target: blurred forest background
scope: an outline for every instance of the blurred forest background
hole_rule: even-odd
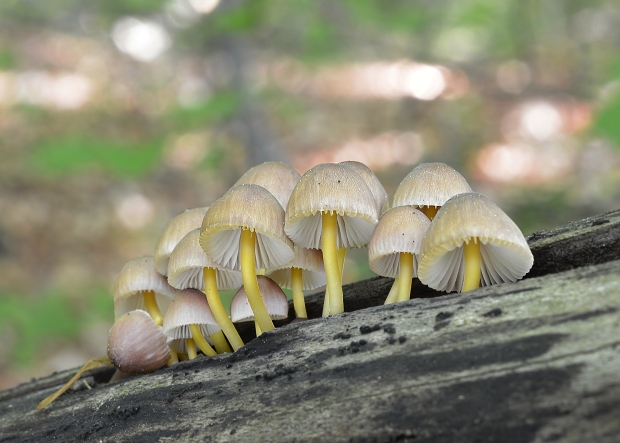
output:
[[[475,190],[493,198],[527,233],[617,208],[620,192],[620,3],[610,0],[313,0],[1,0],[0,11],[0,390],[56,370],[77,366],[106,351],[107,333],[113,321],[111,285],[124,262],[151,252],[168,219],[187,208],[205,206],[221,195],[247,168],[266,160],[286,161],[302,173],[317,163],[359,160],[373,168],[390,194],[415,164],[432,161],[446,162],[462,172]],[[371,276],[362,249],[346,264],[345,283]]]

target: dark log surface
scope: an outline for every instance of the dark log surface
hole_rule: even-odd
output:
[[[71,370],[0,392],[0,442],[90,441],[113,442],[197,441],[272,442],[392,442],[399,441],[432,442],[616,442],[620,440],[620,210],[532,235],[529,239],[536,261],[530,277],[517,283],[499,285],[462,294],[441,295],[418,284],[411,290],[416,300],[382,307],[392,279],[376,278],[345,287],[346,314],[288,325],[258,337],[235,354],[180,363],[148,375],[108,384],[111,369],[91,370],[76,387],[43,411],[36,411],[36,404],[72,376]],[[322,294],[308,297],[309,314],[315,317],[320,310]]]

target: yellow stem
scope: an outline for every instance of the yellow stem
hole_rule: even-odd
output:
[[[198,325],[196,324],[190,324],[189,326],[192,337],[195,343],[201,350],[206,356],[213,356],[218,355],[209,344],[204,337]],[[190,358],[191,360],[191,353]]]
[[[326,293],[329,292],[329,315],[339,314],[344,312],[341,273],[338,260],[337,237],[338,233],[337,216],[336,212],[324,212],[322,215],[322,231],[321,244],[326,275],[327,283]]]
[[[462,293],[479,288],[480,283],[481,273],[481,256],[480,245],[476,238],[472,238],[468,243],[463,243],[463,252],[465,264],[465,274],[462,289]]]
[[[347,249],[343,247],[338,249],[338,265],[340,270],[341,282],[342,280],[344,268],[344,265],[346,257]]]
[[[146,291],[142,292],[145,305],[147,311],[151,317],[155,322],[157,326],[161,326],[163,322],[163,319],[159,308],[156,301],[154,291]]]
[[[170,346],[169,347],[169,348],[171,356],[167,363],[168,367],[169,366],[173,364],[178,363],[179,359],[179,356],[177,352]]]
[[[294,307],[295,313],[297,318],[307,318],[307,314],[303,290],[303,272],[301,268],[292,267],[291,270],[291,282],[293,298]]]
[[[399,278],[399,287],[397,301],[400,302],[409,300],[410,298],[413,274],[413,254],[406,252],[401,252],[400,255]]]
[[[257,337],[261,335],[262,333],[260,326],[256,320],[254,321],[256,334]]]
[[[38,404],[37,409],[40,410],[46,407],[50,404],[57,398],[69,389],[80,377],[85,371],[105,366],[113,366],[107,355],[92,359],[86,362],[82,367],[64,386],[53,394],[47,397]]]
[[[384,303],[385,305],[395,303],[399,300],[397,299],[398,295],[398,290],[400,283],[400,278],[396,277],[394,280],[393,284],[387,297]]]
[[[440,208],[439,206],[422,206],[424,207],[420,207],[420,210],[432,221],[435,216]]]
[[[243,283],[247,296],[250,305],[254,314],[255,318],[263,332],[267,332],[275,328],[262,298],[258,284],[256,273],[256,261],[255,257],[256,239],[256,234],[248,229],[242,229],[240,239],[240,261]]]
[[[210,335],[210,337],[218,354],[227,353],[233,352],[229,345],[222,331],[219,331]]]
[[[232,347],[235,351],[244,345],[242,340],[232,322],[228,316],[220,298],[216,280],[216,270],[213,268],[203,268],[203,277],[206,297],[214,317],[229,341]]]
[[[188,357],[191,361],[197,357],[197,353],[195,343],[193,339],[186,339],[186,345],[188,356]]]

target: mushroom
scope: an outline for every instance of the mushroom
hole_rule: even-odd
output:
[[[145,308],[158,325],[162,325],[162,315],[159,307],[160,303],[166,306],[178,291],[169,285],[165,277],[158,273],[156,269],[153,256],[144,256],[129,261],[123,267],[115,280],[113,292],[115,315],[117,319],[122,315],[132,310]]]
[[[378,211],[376,202],[370,190],[362,178],[350,168],[337,164],[328,164],[316,165],[304,174],[293,191],[286,210],[285,231],[297,246],[322,250],[327,282],[326,295],[329,299],[329,314],[333,315],[344,312],[341,271],[338,262],[338,248],[362,247],[367,244],[378,219]]]
[[[523,277],[530,269],[533,264],[533,256],[523,235],[514,222],[494,203],[486,197],[477,193],[463,193],[450,198],[441,208],[432,222],[423,241],[418,269],[418,277],[423,283],[436,290],[464,292],[478,288],[481,283],[485,286],[503,282],[513,282]]]
[[[393,208],[384,213],[380,219],[375,229],[368,245],[368,252],[370,269],[379,275],[395,278],[394,287],[384,304],[388,304],[398,301],[404,301],[409,300],[411,290],[412,278],[417,275],[416,264],[425,234],[431,223],[423,213],[411,206],[402,206]]]
[[[244,345],[242,340],[227,314],[219,296],[219,289],[225,290],[239,288],[242,284],[241,272],[218,265],[209,258],[199,244],[200,228],[190,232],[182,239],[171,253],[168,268],[168,281],[170,285],[178,289],[190,288],[204,290],[210,307],[217,322],[222,329],[214,333],[211,337],[218,352],[231,352],[221,331],[225,334],[235,351]]]
[[[257,280],[268,313],[272,320],[280,320],[288,318],[288,301],[285,294],[277,283],[269,277],[263,276],[258,276]],[[257,336],[261,334],[261,330],[260,326],[255,320],[255,316],[250,304],[247,293],[243,285],[237,292],[233,298],[231,305],[231,318],[233,322],[240,322],[255,321],[255,324]]]
[[[325,286],[326,280],[321,250],[315,249],[309,249],[298,246],[294,246],[295,258],[288,264],[277,269],[269,270],[267,276],[274,280],[281,287],[292,289],[293,301],[296,318],[307,318],[304,296],[304,290],[310,290]]]
[[[211,205],[204,218],[200,235],[200,245],[211,259],[222,266],[241,270],[243,283],[257,321],[262,331],[266,332],[275,328],[262,300],[256,276],[256,269],[271,269],[290,262],[294,257],[293,244],[284,231],[284,210],[275,197],[263,187],[252,184],[242,184],[232,188],[225,194]],[[208,291],[207,297],[211,305]]]
[[[168,344],[178,352],[188,353],[190,360],[196,357],[196,344],[203,353],[208,356],[218,355],[204,337],[212,335],[221,330],[212,313],[204,294],[200,290],[188,288],[180,291],[174,298],[165,314],[163,322],[163,332],[168,338]]]
[[[253,167],[246,172],[233,186],[244,184],[254,184],[263,187],[273,194],[284,210],[285,209],[293,189],[299,180],[301,176],[296,170],[287,164],[282,162],[268,161]]]
[[[189,232],[201,226],[205,214],[208,208],[206,207],[200,207],[186,210],[171,219],[165,227],[161,235],[155,248],[154,257],[155,265],[158,272],[167,277],[168,262],[170,255],[180,240]]]
[[[148,313],[142,310],[133,310],[118,318],[110,330],[108,344],[108,357],[117,369],[125,373],[140,374],[152,372],[165,366],[172,356],[166,342],[166,337],[163,333],[162,327],[156,323]]]
[[[462,175],[448,165],[441,163],[425,163],[417,166],[403,179],[384,208],[386,210],[393,207],[410,205],[420,209],[431,221],[438,210],[448,199],[457,194],[471,192],[472,190]]]
[[[377,209],[380,211],[388,198],[387,192],[376,175],[374,173],[368,166],[360,162],[354,161],[345,161],[338,164],[350,168],[362,178],[370,190],[377,204]]]

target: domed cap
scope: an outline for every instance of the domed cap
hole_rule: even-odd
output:
[[[201,228],[200,239],[200,244],[202,248],[212,260],[222,266],[234,269],[240,269],[239,244],[241,229],[248,229],[256,233],[256,267],[266,269],[273,268],[289,262],[294,258],[293,243],[286,235],[284,231],[284,210],[273,195],[263,187],[252,184],[242,184],[232,188],[212,204],[206,214]]]
[[[286,163],[280,162],[268,161],[260,164],[251,168],[236,182],[234,186],[242,184],[254,184],[263,187],[273,194],[284,210],[287,207],[288,201],[294,188],[302,175]]]
[[[166,343],[166,337],[163,333],[162,327],[156,325],[148,313],[142,310],[134,310],[123,315],[115,322],[110,330],[107,353],[110,360],[118,370],[128,373],[149,373],[165,366],[172,355]]]
[[[304,248],[294,245],[295,257],[289,264],[278,269],[269,270],[267,276],[272,279],[280,286],[286,288],[292,288],[292,279],[290,270],[294,267],[299,268],[303,270],[302,276],[303,290],[312,290],[326,285],[326,277],[323,263],[323,259],[321,250]]]
[[[464,193],[453,197],[442,206],[430,226],[423,241],[418,269],[418,277],[424,284],[441,291],[460,291],[463,283],[464,275],[463,244],[477,238],[480,243],[481,259],[481,282],[483,286],[504,282],[513,282],[523,277],[530,269],[533,264],[533,256],[523,235],[514,222],[494,203],[486,197],[477,193]]]
[[[196,289],[184,289],[177,294],[171,303],[164,317],[163,324],[163,331],[170,341],[183,341],[192,337],[189,325],[194,324],[198,325],[203,337],[207,337],[221,330],[211,311],[204,293]],[[178,351],[183,352],[184,347],[182,343],[175,343],[175,347]]]
[[[203,268],[213,268],[217,270],[216,276],[218,288],[222,290],[236,289],[242,285],[241,272],[221,266],[209,259],[209,258],[199,244],[200,227],[187,234],[178,244],[170,256],[168,281],[170,285],[178,289],[194,288],[195,289],[205,289]]]
[[[259,288],[269,315],[272,320],[279,320],[288,318],[288,301],[285,294],[275,281],[270,278],[263,276],[257,276]],[[236,322],[254,321],[254,314],[248,301],[246,292],[244,287],[242,286],[235,295],[231,303],[231,321]]]
[[[129,261],[123,267],[116,278],[113,289],[113,295],[116,319],[125,313],[135,309],[139,309],[144,307],[142,293],[146,291],[154,291],[158,304],[163,311],[172,298],[175,296],[177,291],[169,285],[165,277],[156,270],[153,256],[144,256]]]
[[[400,260],[400,252],[414,253],[414,257],[419,255],[425,234],[431,223],[425,215],[411,206],[403,206],[390,209],[382,216],[374,231],[368,246],[369,264],[372,271],[381,276],[394,277],[399,276]],[[414,276],[416,276],[416,267],[414,263]]]
[[[354,161],[346,161],[339,163],[339,164],[352,169],[356,173],[362,178],[369,188],[377,204],[379,212],[388,198],[387,192],[373,171],[366,165],[360,162]]]
[[[168,260],[171,253],[178,243],[188,232],[201,226],[201,225],[208,207],[197,208],[189,209],[176,216],[169,221],[159,239],[155,249],[154,255],[155,265],[158,272],[167,277]]]
[[[337,240],[337,248],[361,247],[367,244],[377,223],[379,214],[376,202],[370,190],[362,178],[350,168],[337,164],[326,163],[317,165],[305,173],[296,186],[290,198],[286,213],[285,231],[295,244],[303,247],[317,249],[321,248],[322,219],[321,212],[333,212],[337,213],[339,232]]]
[[[463,176],[458,172],[446,164],[440,163],[425,163],[418,166],[411,171],[401,182],[394,193],[390,203],[386,208],[408,205],[416,207],[429,206],[441,206],[453,196],[462,193],[467,193],[472,191],[469,185]]]

